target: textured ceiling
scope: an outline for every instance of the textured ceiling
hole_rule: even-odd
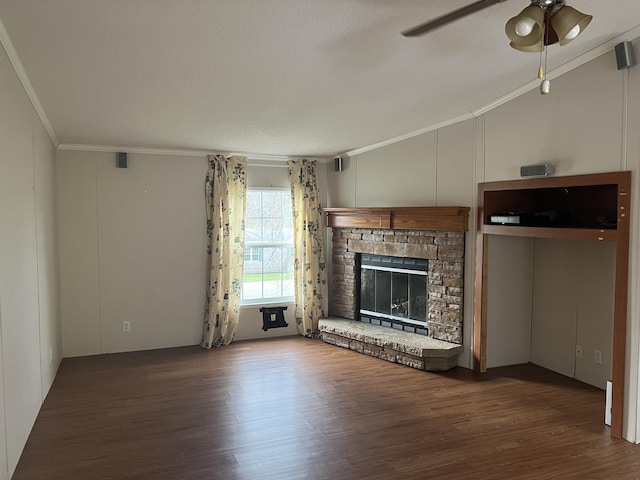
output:
[[[0,0],[0,17],[60,143],[229,151],[279,155],[328,156],[366,146],[463,116],[527,84],[537,73],[538,55],[511,50],[504,33],[504,23],[529,3],[523,0],[509,0],[420,38],[406,39],[398,32],[474,1],[463,0]],[[594,21],[578,39],[564,47],[552,46],[549,51],[549,65],[552,69],[640,25],[639,0],[576,0],[568,2],[577,9],[594,15]]]

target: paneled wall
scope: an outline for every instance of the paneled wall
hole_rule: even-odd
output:
[[[204,201],[204,182],[207,162],[205,157],[138,154],[130,154],[128,169],[116,168],[114,153],[82,151],[58,151],[59,188],[63,330],[63,349],[65,357],[199,344],[202,332],[206,278],[206,217]],[[259,305],[243,307],[235,339],[239,340],[297,334],[292,303],[285,314],[289,327],[262,331],[262,316]],[[289,188],[288,169],[280,166],[249,166],[248,187]],[[325,191],[325,167],[320,165],[321,187]],[[122,324],[125,320],[131,322],[131,332],[123,332]]]
[[[552,92],[546,96],[541,96],[537,89],[529,92],[489,112],[484,115],[484,182],[518,178],[520,166],[548,161],[555,165],[555,175],[583,174],[621,170],[623,166],[623,125],[625,96],[623,72],[617,70],[614,52],[610,52],[552,81]]]
[[[556,176],[626,170],[634,171],[632,245],[638,246],[638,175],[640,163],[640,142],[635,134],[640,128],[640,76],[635,70],[618,72],[612,51],[552,81],[552,93],[542,97],[536,89],[506,103],[476,118],[348,158],[346,171],[328,174],[330,207],[430,205],[456,204],[475,207],[478,182],[518,179],[520,165],[550,162],[556,166]],[[601,387],[610,374],[614,253],[609,245],[589,243],[491,237],[489,244],[488,365],[492,366],[531,361]],[[638,337],[639,323],[637,301],[638,256],[634,252],[632,260],[626,389],[625,438],[635,440],[638,384]],[[466,245],[465,353],[459,363],[471,368],[473,266],[475,234],[468,233]],[[594,363],[594,350],[603,351],[603,365]],[[575,344],[583,345],[583,358],[575,359]],[[475,218],[471,218],[471,232],[475,231]]]
[[[487,368],[525,363],[530,361],[532,317],[532,299],[531,295],[534,276],[534,262],[531,253],[535,241],[530,238],[491,236],[488,243],[489,259],[488,271],[500,273],[489,277],[487,288],[488,299],[487,304]]]
[[[0,49],[0,210],[0,360],[0,479],[11,478],[43,400],[49,390],[61,359],[61,352],[58,277],[54,147],[36,113],[4,51]]]

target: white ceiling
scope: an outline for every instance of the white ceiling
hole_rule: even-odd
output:
[[[0,0],[0,18],[60,143],[224,151],[279,155],[329,156],[359,148],[467,115],[529,83],[537,73],[538,55],[511,50],[504,33],[504,23],[529,4],[526,0],[508,0],[420,38],[406,39],[399,32],[475,0]],[[595,17],[588,29],[569,46],[549,48],[549,68],[558,67],[640,25],[640,1],[569,0],[570,5]]]

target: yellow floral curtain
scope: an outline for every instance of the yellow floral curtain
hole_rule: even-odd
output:
[[[307,160],[288,161],[289,176],[291,187],[294,230],[294,242],[295,264],[294,268],[295,314],[298,331],[301,335],[315,337],[318,333],[318,320],[326,315],[327,309],[327,278],[323,244],[322,221],[316,175],[316,162]]]
[[[218,155],[208,157],[209,165],[207,172],[205,188],[207,219],[208,249],[208,278],[203,335],[201,346],[207,349],[231,343],[238,325],[244,257],[244,222],[246,206],[246,181],[247,161],[245,157],[234,156],[229,158]]]

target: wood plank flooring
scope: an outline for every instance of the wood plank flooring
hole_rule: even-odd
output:
[[[41,411],[13,479],[150,480],[242,479],[275,480],[312,479],[350,480],[427,479],[640,479],[640,446],[612,438],[603,422],[604,392],[532,365],[494,369],[481,377],[461,367],[446,373],[427,373],[301,337],[241,342],[207,352],[197,347],[65,359]]]

